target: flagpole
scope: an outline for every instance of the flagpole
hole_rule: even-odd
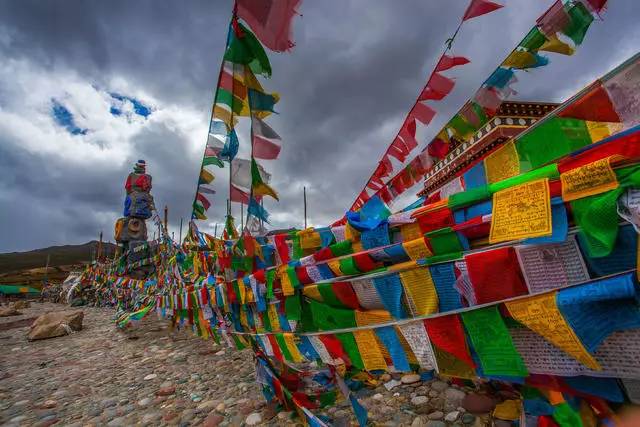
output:
[[[210,114],[209,117],[209,125],[207,133],[207,137],[205,147],[205,153],[211,129],[211,124],[215,109],[216,102],[218,94],[220,82],[224,68],[225,58],[224,60],[224,53],[220,65],[218,77]],[[194,209],[193,207],[195,204],[199,190],[200,184],[200,172],[198,178],[198,186],[197,184],[192,204],[192,212],[191,221],[195,220],[194,219]],[[228,28],[227,32],[227,36],[224,49],[225,53],[229,45],[230,39],[230,31]],[[200,171],[201,172],[204,166],[204,161],[205,157],[203,153],[201,164]],[[236,7],[234,1],[234,7],[232,13],[232,20],[236,13]],[[233,121],[233,115],[232,118]],[[231,161],[230,164],[231,167]]]
[[[303,186],[303,194],[304,212],[304,229],[307,229],[307,203],[306,190],[306,186]]]

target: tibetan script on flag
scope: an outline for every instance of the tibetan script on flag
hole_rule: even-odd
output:
[[[548,178],[533,181],[499,191],[493,194],[493,208],[489,241],[492,243],[550,235],[552,231],[551,211]]]
[[[615,173],[611,167],[609,157],[588,164],[561,174],[562,194],[563,201],[569,201],[586,197],[608,191],[617,188],[619,184]]]

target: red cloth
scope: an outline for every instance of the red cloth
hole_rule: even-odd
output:
[[[321,249],[313,254],[313,258],[318,262],[326,260],[328,260],[334,257],[330,249],[330,247],[326,247]]]
[[[594,88],[585,95],[560,112],[557,116],[562,117],[601,122],[620,122],[621,120],[615,109],[607,92],[599,81]]]
[[[399,137],[400,136],[404,142],[408,150],[410,151],[417,147],[418,143],[415,137],[416,129],[416,124],[415,120],[411,119],[406,121],[403,126],[399,133]]]
[[[467,345],[463,327],[458,314],[423,320],[429,337],[431,341],[437,348],[454,356],[471,367],[475,368],[475,364],[471,356]]]
[[[318,337],[322,342],[329,353],[334,359],[339,358],[343,360],[348,367],[352,364],[349,357],[344,350],[340,341],[333,335],[319,335]]]
[[[427,150],[428,154],[434,158],[438,159],[442,159],[449,153],[450,145],[438,138],[437,139],[432,140],[430,144],[427,146]]]
[[[640,129],[626,134],[615,137],[609,141],[591,146],[587,146],[587,149],[573,156],[568,157],[560,161],[558,165],[558,170],[562,173],[613,155],[619,155],[632,160],[640,159]]]
[[[445,71],[459,65],[464,65],[471,62],[467,58],[459,56],[450,56],[443,54],[439,60],[434,71],[437,72],[441,71]]]
[[[418,101],[414,106],[409,114],[409,116],[414,118],[418,120],[425,125],[429,124],[435,115],[437,113],[432,108]]]
[[[267,335],[266,335],[270,342],[274,355],[275,358],[280,361],[284,361],[284,359],[278,343],[274,334],[269,334]]]
[[[490,221],[483,222],[481,216],[470,219],[462,223],[456,225],[452,227],[453,230],[462,234],[468,239],[476,239],[488,236],[490,231]]]
[[[450,209],[446,207],[423,214],[417,218],[418,223],[423,234],[432,231],[447,227],[451,227],[455,225],[455,221],[452,213]]]
[[[295,269],[296,275],[299,281],[303,284],[310,284],[315,282],[310,278],[308,274],[307,269],[305,266],[297,266],[299,267],[295,267]]]
[[[368,272],[377,268],[381,266],[381,264],[376,262],[371,258],[369,254],[365,252],[365,253],[354,254],[353,257],[356,266],[359,271],[364,272]]]
[[[446,77],[436,72],[435,71],[430,78],[426,86],[420,95],[419,98],[420,101],[429,100],[441,100],[445,97],[451,92],[454,87],[455,83],[452,79]]]
[[[234,202],[241,203],[248,205],[249,203],[249,194],[232,184],[231,183],[230,190],[230,200]]]
[[[242,18],[251,28],[257,37],[265,46],[274,51],[278,52],[282,52],[290,50],[295,45],[291,39],[291,24],[293,17],[297,14],[296,10],[301,0],[236,0],[237,12],[238,17]]]
[[[557,423],[555,422],[551,416],[539,416],[537,422],[537,426],[540,427],[559,427]]]
[[[527,294],[528,292],[526,285],[521,272],[514,247],[505,247],[468,255],[465,256],[469,277],[477,299],[478,304],[488,303],[502,300],[513,297]]]
[[[404,162],[409,152],[405,143],[401,138],[397,137],[396,138],[389,147],[387,151],[387,154],[392,156],[401,162]]]
[[[266,274],[264,269],[260,269],[262,270],[258,270],[252,274],[258,283],[265,283],[266,281]]]
[[[350,283],[351,282],[333,282],[331,285],[333,292],[343,305],[354,310],[360,309],[357,297]]]
[[[502,5],[486,0],[472,0],[468,7],[463,17],[463,21],[489,13],[503,7]]]
[[[278,253],[283,264],[288,263],[290,259],[289,254],[288,246],[286,242],[286,239],[288,235],[284,234],[279,234],[274,236],[274,242]]]

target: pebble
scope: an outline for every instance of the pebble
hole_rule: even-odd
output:
[[[220,402],[216,407],[215,410],[220,413],[224,413],[226,408],[226,406],[224,402]]]
[[[156,393],[157,396],[168,396],[174,394],[176,389],[175,390],[175,386],[170,386],[168,387],[161,387]]]
[[[406,384],[412,384],[420,381],[420,375],[416,374],[406,374],[401,377],[401,383]]]
[[[445,421],[451,422],[455,422],[457,419],[460,413],[459,411],[452,411],[445,416]]]
[[[394,379],[384,384],[384,386],[387,390],[391,390],[396,387],[402,384],[401,382]]]
[[[428,401],[429,400],[427,396],[416,396],[411,399],[411,403],[415,406],[418,406],[426,404]]]
[[[203,423],[203,427],[217,427],[224,419],[225,418],[220,415],[215,413],[211,413],[205,418]]]
[[[427,415],[430,420],[440,420],[444,417],[444,413],[441,411],[435,411]]]
[[[19,401],[14,403],[14,406],[24,406],[26,405],[31,401],[27,400],[21,400]]]
[[[142,407],[149,406],[152,402],[153,400],[150,398],[144,398],[140,400],[139,399],[138,404],[140,406],[144,406]]]
[[[460,405],[467,411],[475,414],[479,414],[486,413],[491,411],[495,408],[496,404],[495,400],[489,396],[484,395],[475,393],[470,393],[461,401]]]
[[[431,420],[427,422],[426,427],[446,427],[446,425],[443,421],[435,420]]]
[[[149,374],[144,377],[144,380],[152,380],[156,378],[157,378],[157,374],[153,373],[151,374]]]
[[[445,392],[445,397],[457,406],[462,400],[466,395],[467,394],[458,389],[452,388],[448,388]]]
[[[262,418],[260,414],[258,413],[251,413],[245,420],[245,424],[248,426],[254,426],[259,424],[262,422]]]
[[[462,422],[465,424],[471,424],[475,421],[475,417],[474,415],[469,413],[465,413],[462,417]]]
[[[430,388],[438,392],[444,392],[449,386],[447,383],[442,381],[437,380],[432,382],[431,381]]]

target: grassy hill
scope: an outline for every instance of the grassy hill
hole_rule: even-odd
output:
[[[67,276],[69,271],[81,268],[83,264],[89,263],[95,256],[97,250],[98,242],[93,241],[80,245],[55,246],[23,252],[16,252],[0,254],[0,283],[21,283],[37,285],[45,278],[45,267],[48,254],[50,258],[47,276],[51,281],[61,281]],[[103,243],[103,254],[112,257],[116,246],[109,243]]]

